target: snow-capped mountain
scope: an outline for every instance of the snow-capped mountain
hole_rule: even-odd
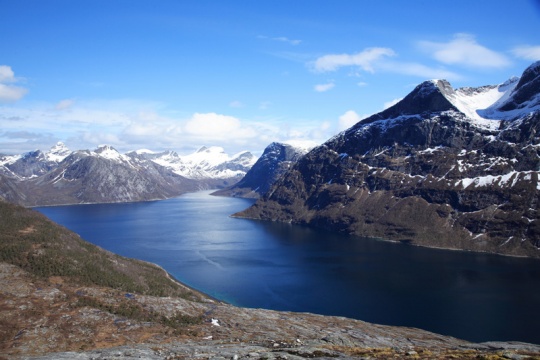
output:
[[[273,183],[295,163],[300,157],[304,155],[316,145],[313,143],[301,142],[282,143],[274,142],[266,147],[262,155],[241,180],[237,183],[229,187],[213,193],[213,195],[253,198],[258,198],[266,193]]]
[[[57,143],[57,144],[52,147],[49,151],[45,153],[45,156],[47,160],[52,161],[59,163],[65,159],[65,158],[71,154],[71,152],[64,143],[60,142]]]
[[[251,153],[246,151],[230,156],[220,147],[214,146],[212,147],[203,147],[193,154],[181,156],[174,152],[167,152],[155,154],[151,154],[145,153],[143,156],[161,165],[170,169],[177,174],[192,179],[239,179],[244,176],[257,160]]]
[[[305,155],[283,175],[267,193],[251,207],[236,216],[290,222],[337,230],[361,236],[377,237],[428,246],[463,249],[540,257],[540,213],[538,208],[540,193],[540,61],[526,69],[520,78],[512,79],[498,86],[454,89],[446,80],[431,80],[420,84],[401,101],[392,107],[361,121]]]
[[[0,157],[0,173],[3,185],[0,189],[0,197],[28,206],[81,203],[126,202],[161,199],[179,195],[184,192],[224,187],[236,182],[249,170],[255,159],[250,153],[246,152],[230,157],[220,148],[205,148],[192,155],[181,157],[174,152],[155,153],[148,150],[142,150],[121,154],[111,146],[103,145],[94,150],[69,151],[63,143],[58,143],[47,152],[35,151],[20,155]]]
[[[46,153],[39,150],[33,151],[22,155],[4,156],[0,156],[0,174],[14,177],[19,180],[27,179],[40,176],[51,170],[55,167],[66,157],[71,153],[63,143],[59,142]]]

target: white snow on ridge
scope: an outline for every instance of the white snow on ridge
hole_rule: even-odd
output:
[[[138,155],[149,154],[156,154],[156,152],[148,149],[138,149],[140,150],[135,150],[134,153]]]
[[[501,85],[495,86],[487,86],[476,88],[460,88],[454,91],[445,92],[446,97],[458,110],[466,115],[476,125],[480,127],[494,130],[498,128],[501,121],[516,119],[534,111],[540,110],[540,93],[528,102],[521,104],[519,108],[513,110],[505,111],[499,110],[503,105],[512,99],[513,92],[519,82],[519,78],[513,77]]]
[[[449,93],[445,94],[447,99],[460,111],[473,121],[474,124],[482,128],[495,129],[499,128],[501,118],[496,116],[496,112],[490,109],[496,108],[507,99],[517,84],[519,79],[515,78],[499,86],[487,86],[479,88],[461,88]]]
[[[289,140],[282,142],[284,143],[293,146],[293,147],[298,149],[303,152],[306,153],[310,151],[314,148],[319,145],[317,142],[309,140],[303,140],[295,139],[293,140]]]
[[[222,147],[214,146],[209,147],[203,147],[196,152],[192,154],[181,157],[184,163],[189,164],[201,164],[213,166],[218,165],[224,162],[229,160],[229,155],[227,155]]]
[[[226,164],[231,163],[246,167],[251,167],[258,159],[246,151],[240,152],[232,156],[227,155],[222,147],[213,146],[211,147],[202,147],[196,152],[192,154],[181,156],[173,152],[162,153],[162,155],[152,159],[153,162],[170,169],[177,174],[192,179],[203,179],[207,178],[220,179],[242,176],[247,172],[240,170],[231,170]]]
[[[455,186],[462,184],[463,188],[468,188],[469,186],[478,187],[485,187],[494,185],[511,187],[515,186],[518,181],[534,181],[532,174],[536,172],[537,176],[536,179],[539,179],[540,172],[536,171],[524,171],[520,172],[516,171],[512,171],[504,175],[499,175],[495,176],[491,175],[481,176],[473,178],[466,178],[456,181]],[[536,180],[537,181],[536,189],[540,190],[540,181]]]
[[[58,163],[62,161],[68,156],[71,154],[71,151],[66,147],[64,143],[60,142],[59,142],[51,148],[45,155],[46,159],[50,161],[53,161]]]
[[[23,157],[23,155],[7,155],[0,158],[0,166],[3,166],[12,164]]]
[[[129,162],[129,158],[127,156],[120,154],[117,150],[112,147],[108,145],[102,145],[97,148],[93,153],[103,158],[115,161],[125,162]]]

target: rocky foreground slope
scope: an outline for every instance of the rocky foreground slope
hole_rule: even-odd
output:
[[[122,358],[166,359],[301,359],[307,358],[366,359],[410,358],[417,359],[478,359],[540,359],[540,346],[521,343],[498,342],[477,344],[412,328],[382,326],[340,317],[328,317],[311,314],[240,308],[217,301],[184,286],[168,276],[161,268],[144,262],[123,258],[83,241],[75,234],[53,223],[37,212],[0,201],[0,359],[99,359]]]
[[[523,256],[540,257],[540,213],[539,209],[540,181],[540,61],[526,69],[520,78],[514,78],[498,86],[454,89],[444,80],[426,81],[418,86],[400,102],[388,109],[363,120],[305,155],[254,205],[236,216],[295,223],[341,231],[361,236],[377,237],[427,246],[480,251]]]

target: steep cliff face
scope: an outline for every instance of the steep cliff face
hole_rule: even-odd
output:
[[[538,209],[540,157],[540,122],[539,87],[529,86],[537,83],[539,63],[535,63],[525,71],[521,79],[514,79],[501,85],[454,90],[446,81],[429,81],[421,84],[395,106],[360,122],[304,156],[253,206],[236,216],[298,223],[347,232],[352,234],[404,241],[420,245],[540,257],[540,226]]]
[[[217,191],[212,195],[252,198],[258,198],[266,193],[277,180],[284,173],[302,156],[306,154],[311,147],[307,146],[294,146],[290,144],[274,142],[266,147],[262,155],[241,180],[237,183],[230,187]]]

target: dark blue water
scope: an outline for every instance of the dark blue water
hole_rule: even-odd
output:
[[[473,341],[512,340],[540,343],[540,261],[466,252],[436,250],[343,235],[291,225],[231,218],[230,214],[250,206],[250,200],[209,196],[208,191],[163,201],[141,203],[47,207],[37,209],[53,220],[80,234],[84,239],[116,253],[157,263],[182,282],[220,299],[242,306],[346,316],[375,323],[416,327]]]

